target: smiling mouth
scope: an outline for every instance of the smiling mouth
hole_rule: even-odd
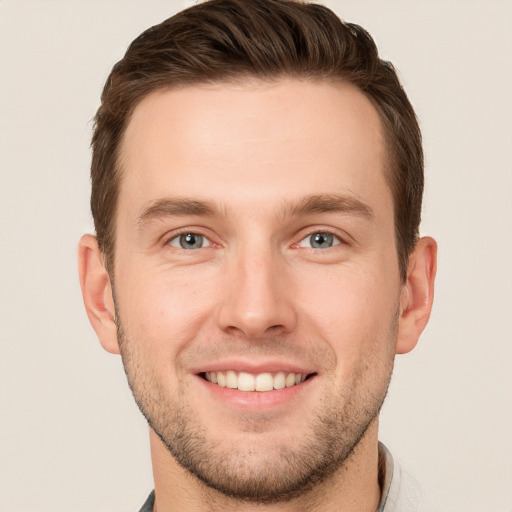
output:
[[[266,372],[257,374],[253,374],[245,372],[237,372],[229,370],[227,371],[205,372],[201,374],[204,379],[211,383],[219,386],[246,392],[267,392],[296,386],[315,375],[316,374],[290,373],[281,372],[273,373]]]

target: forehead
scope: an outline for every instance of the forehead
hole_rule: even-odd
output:
[[[384,177],[386,161],[381,122],[377,111],[363,93],[349,84],[288,79],[272,82],[221,83],[155,91],[143,99],[135,109],[129,122],[121,145],[120,160],[123,176],[119,200],[119,210],[142,208],[166,195],[188,197],[217,201],[228,207],[240,207],[251,202],[265,200],[265,205],[277,200],[292,202],[306,195],[333,193],[350,194],[362,200],[373,201],[384,194],[389,207],[391,196]]]

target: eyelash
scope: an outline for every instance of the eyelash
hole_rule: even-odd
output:
[[[165,239],[164,245],[172,247],[179,250],[188,251],[206,248],[216,245],[208,236],[204,234],[199,231],[195,231],[194,229],[184,229],[180,231]],[[190,235],[197,237],[201,237],[203,240],[207,241],[208,245],[198,248],[189,248],[187,249],[173,245],[172,242],[175,240],[179,242],[180,237]]]
[[[291,245],[293,249],[303,248],[312,251],[324,251],[342,245],[348,245],[345,238],[334,232],[333,230],[320,228],[318,229],[309,230],[298,242]],[[213,247],[217,245],[209,237],[198,230],[190,229],[184,229],[165,239],[164,245],[173,247],[173,248],[184,251],[193,251]],[[333,238],[333,244],[329,247],[325,248],[315,247],[304,247],[300,244],[316,235],[326,235]],[[178,247],[178,245],[173,245],[173,240],[179,245],[179,238],[187,235],[191,235],[202,238],[208,245],[196,248],[192,247],[190,248]]]
[[[305,248],[311,250],[327,250],[346,243],[342,237],[330,230],[326,229],[319,229],[308,232],[298,243],[292,245],[293,249],[294,248],[304,247],[300,245],[308,239],[313,243],[311,239],[316,235],[321,235],[333,238],[332,239],[332,245],[326,248],[314,247],[310,246]]]

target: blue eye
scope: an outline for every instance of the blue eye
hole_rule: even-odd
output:
[[[339,238],[332,234],[327,232],[316,232],[306,237],[299,243],[299,247],[305,247],[317,249],[327,249],[340,244],[341,242]]]
[[[207,247],[211,244],[208,239],[202,235],[195,233],[185,233],[175,237],[170,240],[169,245],[179,248],[187,250],[199,249],[202,248]]]

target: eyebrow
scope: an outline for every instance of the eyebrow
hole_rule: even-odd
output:
[[[145,224],[154,219],[162,218],[172,216],[219,216],[220,213],[213,203],[206,201],[200,201],[188,198],[164,198],[156,201],[148,207],[137,217],[136,222],[140,228]]]
[[[293,216],[303,216],[315,214],[335,212],[359,215],[369,219],[374,217],[373,211],[369,205],[352,196],[329,194],[305,196],[299,203],[286,205],[284,211],[284,217]],[[202,201],[190,198],[183,197],[181,198],[165,198],[157,200],[145,209],[136,219],[136,223],[140,227],[155,219],[176,216],[188,216],[219,217],[224,213],[211,201]]]
[[[375,216],[371,207],[362,201],[353,196],[330,194],[323,194],[321,195],[314,195],[308,196],[295,205],[290,205],[286,211],[286,215],[295,216],[302,216],[320,213],[328,213],[333,212],[353,214],[362,216],[371,219]]]

